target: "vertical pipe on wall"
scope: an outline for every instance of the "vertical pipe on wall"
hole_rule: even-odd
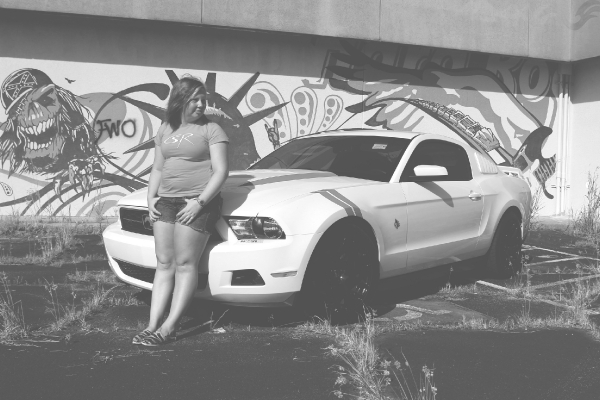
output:
[[[568,194],[567,190],[569,187],[567,180],[568,174],[568,157],[569,153],[570,129],[570,80],[571,76],[570,65],[566,64],[561,64],[559,68],[559,77],[558,82],[559,88],[557,102],[558,102],[556,127],[555,132],[557,136],[556,163],[556,167],[555,178],[556,182],[555,209],[555,215],[563,215],[566,213],[568,201]]]
[[[557,118],[555,124],[554,131],[557,136],[557,147],[556,151],[557,161],[557,166],[555,174],[555,210],[554,215],[560,215],[561,190],[560,192],[562,177],[559,166],[562,162],[561,153],[563,145],[562,130],[563,111],[564,105],[563,99],[564,95],[563,88],[563,75],[559,69],[558,79],[557,114]]]
[[[569,144],[571,136],[570,131],[570,96],[571,76],[570,73],[564,75],[564,91],[565,95],[564,97],[563,130],[563,148],[561,170],[563,181],[562,190],[561,213],[564,215],[567,211],[568,200],[569,196],[568,190],[570,186],[567,180],[568,175],[569,159],[568,160],[569,152]]]

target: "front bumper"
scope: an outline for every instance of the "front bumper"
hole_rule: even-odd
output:
[[[268,307],[291,305],[295,294],[300,291],[306,267],[315,245],[322,234],[317,234],[288,236],[285,240],[265,240],[254,242],[235,241],[217,242],[210,241],[199,263],[199,274],[209,274],[206,286],[197,290],[194,297],[235,305]],[[122,261],[139,267],[153,269],[157,268],[153,237],[129,232],[122,230],[118,222],[107,227],[103,235],[110,266],[120,280],[143,289],[152,290],[152,284],[125,274],[117,261]],[[261,286],[231,286],[232,275],[235,270],[255,269],[260,275],[266,284]],[[296,272],[296,276],[273,277],[271,273]]]

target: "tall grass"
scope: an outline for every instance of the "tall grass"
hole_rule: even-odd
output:
[[[58,236],[67,234],[71,236],[78,235],[100,235],[108,222],[115,218],[90,218],[66,216],[53,216],[49,217],[39,216],[22,216],[17,212],[13,212],[9,214],[0,216],[0,237],[17,238],[36,238],[52,236]]]
[[[107,270],[97,271],[80,271],[76,269],[74,273],[67,273],[66,277],[70,281],[79,283],[88,282],[94,282],[115,284],[119,283],[117,278],[115,274],[111,271]]]
[[[598,235],[600,232],[600,186],[598,182],[598,168],[593,173],[588,171],[587,186],[587,191],[584,204],[580,210],[573,215],[573,222],[572,227],[573,231],[576,235],[581,236],[589,240],[593,243],[598,243]]]
[[[527,230],[530,231],[538,229],[539,222],[538,220],[540,211],[543,209],[542,199],[543,189],[539,186],[538,189],[534,192],[532,196],[532,200],[529,208],[530,216],[528,223]]]
[[[377,331],[371,314],[367,314],[366,321],[351,328],[342,328],[334,326],[327,320],[320,320],[316,322],[308,322],[303,328],[317,333],[334,335],[337,345],[332,345],[327,348],[331,354],[340,360],[343,364],[333,367],[337,376],[334,393],[338,398],[349,397],[366,400],[386,400],[390,399],[413,400],[435,400],[437,391],[433,381],[433,370],[425,366],[421,369],[419,383],[415,380],[412,369],[403,354],[403,362],[396,360],[389,352],[386,357],[379,351],[374,342]]]
[[[45,288],[50,296],[50,306],[45,310],[54,317],[54,321],[50,325],[50,331],[58,331],[77,321],[81,324],[82,328],[89,327],[86,322],[86,317],[102,308],[106,304],[107,306],[110,302],[112,291],[117,285],[105,290],[99,282],[92,293],[92,297],[82,300],[82,306],[79,310],[75,303],[77,296],[75,292],[71,292],[72,300],[71,304],[62,305],[59,301],[57,291],[58,285],[46,281]]]
[[[29,334],[29,329],[25,323],[22,305],[20,301],[15,302],[11,294],[9,282],[7,275],[4,272],[0,274],[0,281],[1,287],[4,291],[4,295],[0,293],[0,342],[26,338]]]
[[[30,216],[22,216],[14,212],[8,215],[0,216],[0,237],[5,238],[19,240],[25,239],[33,242],[34,249],[23,255],[14,255],[9,252],[0,254],[0,264],[6,265],[13,264],[57,264],[90,261],[97,259],[106,259],[102,256],[76,256],[66,251],[74,248],[79,241],[75,236],[82,235],[98,235],[101,241],[101,233],[109,220],[97,217],[94,222],[80,218],[75,220],[70,216],[52,217]]]

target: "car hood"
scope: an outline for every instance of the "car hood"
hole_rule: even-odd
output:
[[[220,192],[224,200],[222,215],[251,216],[257,215],[261,211],[280,203],[324,189],[335,189],[352,186],[376,184],[380,182],[341,176],[328,172],[304,170],[247,170],[243,171],[232,171]],[[147,189],[142,189],[120,199],[118,206],[147,207],[146,198]]]

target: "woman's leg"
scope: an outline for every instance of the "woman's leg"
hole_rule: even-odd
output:
[[[153,332],[157,330],[164,315],[170,297],[174,287],[175,267],[175,262],[174,236],[175,224],[158,221],[155,221],[153,226],[155,242],[155,249],[157,260],[157,267],[153,283],[149,325],[147,329]]]
[[[175,285],[169,315],[159,330],[163,335],[167,335],[176,330],[176,326],[190,302],[197,287],[198,277],[198,262],[206,246],[210,234],[196,231],[187,226],[176,223],[174,231],[174,245]]]

